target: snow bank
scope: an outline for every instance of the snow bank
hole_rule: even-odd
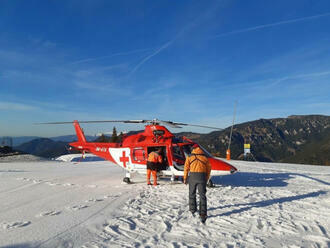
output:
[[[0,162],[24,162],[41,161],[46,161],[47,159],[40,157],[29,154],[22,154],[20,155],[16,155],[0,157]]]
[[[45,247],[225,247],[329,247],[330,213],[330,167],[281,164],[252,163],[240,161],[231,161],[241,171],[233,175],[214,178],[218,186],[207,191],[209,220],[203,226],[197,217],[192,217],[188,210],[188,187],[180,183],[170,184],[169,180],[160,180],[160,186],[155,187],[146,185],[144,177],[136,176],[133,184],[127,185],[121,182],[125,172],[108,162],[70,163],[43,162],[37,163],[0,163],[0,246]]]
[[[66,154],[68,155],[63,155],[55,159],[56,161],[69,162],[86,162],[99,161],[103,161],[105,160],[93,154],[85,154],[85,158],[82,158],[82,154]]]

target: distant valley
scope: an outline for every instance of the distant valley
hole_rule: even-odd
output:
[[[20,137],[12,137],[13,145],[14,147],[19,146],[22,144],[26,143],[35,139],[42,139],[42,137],[34,136],[22,136]],[[55,141],[59,141],[68,142],[68,143],[76,140],[76,135],[67,135],[63,136],[60,136],[47,138]],[[93,141],[95,138],[95,136],[86,136],[86,139],[89,141]]]

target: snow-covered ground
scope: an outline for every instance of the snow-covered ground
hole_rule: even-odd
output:
[[[256,163],[237,161],[231,162],[241,171],[234,175],[215,178],[217,187],[208,190],[208,219],[205,225],[201,224],[198,218],[190,215],[187,204],[188,198],[188,187],[180,183],[172,184],[167,180],[161,180],[158,187],[147,186],[143,177],[137,176],[133,179],[135,183],[128,185],[122,183],[124,172],[118,167],[108,162],[94,162],[78,163],[49,161],[23,162],[0,163],[0,247],[218,247],[330,247],[330,167],[284,164]]]

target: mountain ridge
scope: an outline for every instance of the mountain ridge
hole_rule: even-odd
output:
[[[231,154],[233,159],[242,159],[244,142],[251,144],[251,151],[257,161],[270,162],[290,162],[320,164],[330,165],[330,147],[329,143],[330,137],[330,116],[320,115],[296,115],[285,118],[261,119],[234,125],[231,144]],[[230,130],[229,127],[221,131],[216,131],[202,135],[194,140],[205,147],[213,153],[219,153],[223,158],[229,142]],[[307,148],[309,154],[304,154]]]

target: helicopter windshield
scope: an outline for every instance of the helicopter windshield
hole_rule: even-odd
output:
[[[189,157],[191,153],[192,147],[192,145],[190,144],[186,145],[183,145],[182,147],[185,157]]]
[[[203,151],[207,158],[208,157],[212,157],[212,156],[205,148],[200,145],[199,144],[200,147]]]
[[[185,158],[184,155],[183,155],[179,146],[173,146],[172,151],[173,149],[173,154],[174,158],[181,160],[183,160],[184,162]]]
[[[191,151],[193,150],[192,146],[194,145],[192,144],[186,144],[188,145],[184,145],[182,146],[185,157],[187,157],[191,155]],[[199,146],[204,153],[206,157],[212,157],[212,156],[205,148],[200,145]]]

